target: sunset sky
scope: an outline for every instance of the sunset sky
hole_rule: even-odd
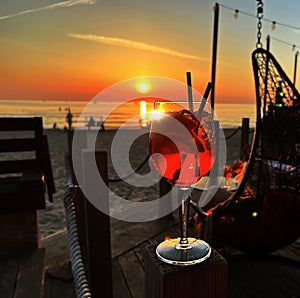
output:
[[[139,76],[163,76],[185,82],[185,73],[190,70],[192,74],[193,87],[202,93],[211,77],[212,38],[215,1],[207,0],[80,0],[55,1],[51,0],[0,0],[0,61],[1,65],[0,82],[0,99],[79,100],[90,100],[104,88],[120,81]],[[216,102],[253,102],[254,90],[251,60],[251,52],[255,49],[257,24],[256,18],[242,13],[256,15],[256,0],[224,0],[220,2],[218,59],[216,89]],[[300,1],[296,0],[265,0],[262,41],[264,45],[267,34],[271,35],[271,50],[292,80],[293,76],[295,54],[292,50],[292,43],[300,47]],[[233,11],[221,5],[241,11],[237,19],[233,19]],[[277,22],[276,29],[271,31],[271,24],[268,20]],[[300,90],[300,73],[296,85]],[[296,28],[288,28],[277,23],[282,23]]]

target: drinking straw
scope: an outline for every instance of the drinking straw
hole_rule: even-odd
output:
[[[188,97],[189,111],[192,112],[194,111],[193,106],[193,98],[192,89],[191,76],[191,72],[186,72],[187,83]]]
[[[208,97],[212,87],[212,83],[210,82],[208,82],[204,95],[203,95],[201,103],[197,112],[198,119],[200,120],[202,115],[202,113],[204,109]]]

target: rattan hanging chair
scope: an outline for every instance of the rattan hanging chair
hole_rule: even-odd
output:
[[[246,171],[237,191],[230,196],[227,200],[210,210],[207,218],[202,225],[200,233],[202,238],[216,248],[233,248],[247,253],[258,254],[270,252],[286,246],[296,240],[300,235],[299,219],[300,209],[300,154],[299,150],[300,138],[300,95],[277,61],[271,53],[259,47],[252,53],[252,59],[255,82],[257,115],[256,124],[251,151]]]

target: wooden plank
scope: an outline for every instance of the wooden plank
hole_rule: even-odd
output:
[[[278,256],[293,260],[299,262],[300,262],[300,236],[298,239],[289,245],[281,249],[280,249],[273,253],[275,256]]]
[[[42,118],[40,117],[28,117],[24,118],[20,117],[2,117],[4,118],[0,118],[0,131],[22,131],[31,130],[35,131],[41,135],[41,133],[43,129]]]
[[[122,272],[119,264],[117,260],[118,259],[113,259],[112,264],[113,287],[113,297],[116,298],[130,298],[132,297],[130,293],[126,282],[125,281],[124,276]]]
[[[12,257],[8,258],[3,258],[3,256],[0,260],[0,296],[2,297],[6,297],[8,298],[13,297],[14,291],[15,281],[17,276],[18,270],[17,262],[16,258]]]
[[[228,261],[228,267],[229,275],[228,274],[229,281],[229,290],[231,293],[233,289],[239,293],[239,295],[243,294],[242,298],[258,297],[256,298],[263,297],[264,293],[267,293],[271,291],[272,285],[265,281],[264,276],[261,276],[253,267],[249,261],[244,261],[234,262]],[[271,297],[270,295],[266,297]]]
[[[23,254],[31,250],[35,250],[39,245],[39,238],[37,218],[37,210],[20,210],[12,211],[2,210],[0,213],[0,225],[1,229],[0,238],[0,253],[3,255],[18,255]]]
[[[13,173],[19,173],[23,172],[24,169],[33,168],[37,168],[37,167],[39,163],[36,159],[24,159],[22,160],[6,160],[0,161],[0,174]]]
[[[265,277],[265,279],[269,281],[273,285],[272,290],[281,293],[287,297],[294,297],[300,293],[300,265],[296,266],[296,262],[291,262],[287,260],[284,260],[280,258],[268,258],[255,263],[255,267],[256,267],[258,272],[259,270]]]
[[[24,138],[22,139],[1,139],[0,142],[0,152],[14,152],[33,151],[37,151],[40,145],[41,140],[40,140],[33,138]]]
[[[134,249],[134,252],[142,268],[144,269],[144,264],[145,260],[144,257],[146,251],[146,247],[149,245],[148,241],[143,242],[139,247],[138,247]]]
[[[243,272],[238,271],[238,274],[244,277],[246,282],[247,289],[247,293],[255,289],[255,294],[258,297],[264,297],[268,293],[270,293],[272,297],[281,297],[283,294],[277,291],[278,290],[274,291],[274,282],[270,279],[268,275],[270,272],[266,271],[264,265],[264,261],[250,259],[244,261]]]
[[[237,290],[237,288],[232,286],[232,285],[229,281],[228,292],[228,297],[231,298],[241,298],[241,293],[244,293],[242,292]]]
[[[76,298],[76,294],[74,285],[73,280],[62,280],[49,275],[50,274],[46,274],[45,281],[45,293],[43,298],[56,298],[60,297],[67,298]]]
[[[284,262],[281,260],[271,259],[267,257],[263,258],[252,258],[245,256],[241,256],[229,260],[229,285],[230,293],[239,293],[244,295],[242,296],[246,298],[255,297],[290,297],[297,296],[300,292],[300,271],[299,266],[295,266],[289,262]]]
[[[14,298],[38,298],[43,297],[44,286],[45,270],[45,248],[41,248],[35,250],[31,253],[21,258],[16,283],[15,293]]]
[[[1,203],[1,210],[10,210],[33,209],[31,210],[43,209],[45,208],[44,191],[44,184],[40,175],[40,179],[32,179],[31,181],[29,177],[27,177],[24,179],[1,179],[0,183]]]
[[[133,298],[143,298],[144,296],[144,281],[145,283],[143,267],[142,268],[138,259],[133,251],[129,251],[129,252],[123,255],[118,258],[119,263],[124,275],[128,286],[130,291]]]
[[[172,225],[176,224],[174,218],[169,218],[167,217],[162,219],[148,222],[134,223],[122,221],[115,221],[111,228],[112,250],[112,256],[114,257],[120,255],[129,250],[140,245],[140,244],[157,235]]]

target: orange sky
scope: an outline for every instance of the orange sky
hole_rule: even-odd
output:
[[[0,99],[84,100],[90,100],[104,88],[120,81],[139,76],[161,76],[184,81],[187,70],[192,73],[193,86],[198,92],[203,93],[207,83],[211,78],[211,57],[213,18],[212,8],[216,2],[210,0],[200,1],[193,0],[183,1],[141,1],[105,0],[31,1],[2,0],[0,6],[0,61],[1,65],[0,82]],[[255,47],[256,37],[256,19],[241,15],[238,20],[233,20],[231,11],[221,8],[220,19],[216,90],[216,99],[220,102],[254,102],[254,88],[250,56]],[[289,18],[299,4],[296,0],[288,2],[291,6],[285,15],[280,14],[279,0],[273,1],[265,1],[266,16],[273,14],[276,20],[300,26],[299,18]],[[287,67],[291,78],[293,57],[289,48],[274,44],[274,49],[283,60],[283,67]],[[226,0],[223,4],[256,14],[256,1]],[[278,31],[279,36],[296,43],[300,33],[287,31],[284,28]],[[264,28],[264,35],[271,33],[267,23]]]

